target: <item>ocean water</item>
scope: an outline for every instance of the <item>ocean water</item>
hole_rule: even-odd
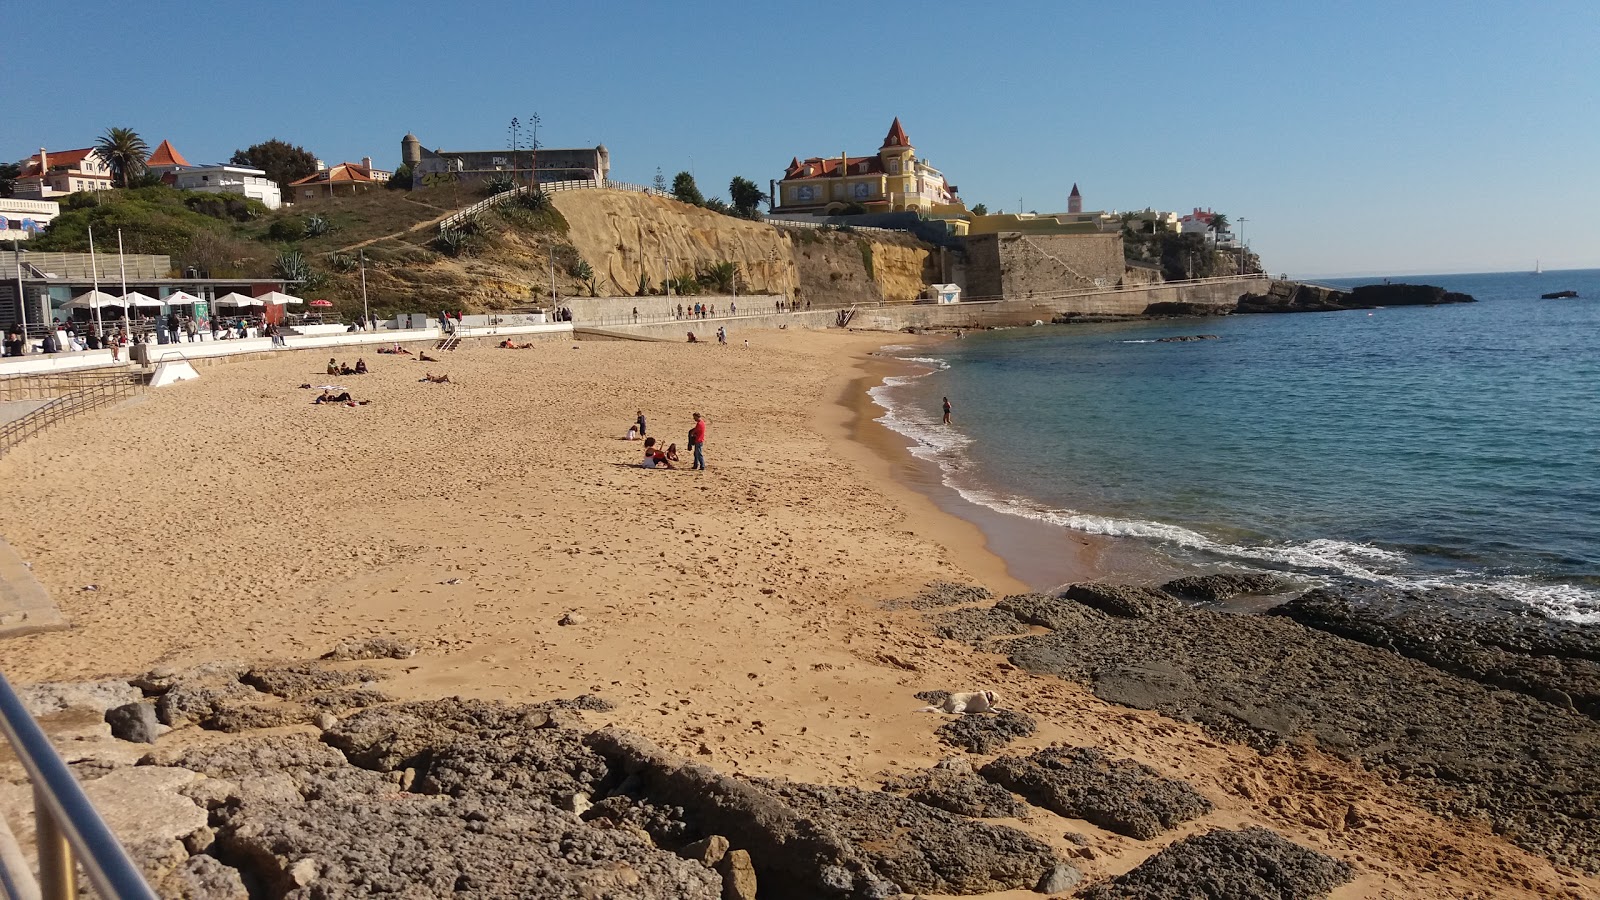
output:
[[[1600,624],[1600,270],[1394,277],[1472,294],[1481,302],[1451,306],[1026,328],[974,333],[936,345],[887,351],[917,364],[917,374],[890,379],[870,393],[884,411],[879,421],[912,439],[911,453],[938,464],[946,483],[972,502],[1067,529],[1126,537],[1189,564],[1284,571],[1307,579],[1493,590],[1563,619]],[[1159,337],[1214,333],[1216,340],[1159,344]],[[939,425],[942,396],[953,403],[954,428]],[[1540,292],[1579,290],[1581,299],[1540,300]],[[1347,287],[1382,279],[1333,281]]]

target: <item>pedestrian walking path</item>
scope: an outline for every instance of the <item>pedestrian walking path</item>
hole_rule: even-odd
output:
[[[0,639],[41,631],[68,628],[67,621],[43,587],[34,577],[31,571],[5,540],[0,537]]]

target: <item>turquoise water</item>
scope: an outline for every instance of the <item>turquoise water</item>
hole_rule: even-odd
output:
[[[1128,537],[1193,563],[1283,570],[1318,579],[1491,588],[1563,618],[1600,623],[1600,270],[1394,278],[1473,294],[1481,302],[1451,306],[1028,328],[975,333],[928,349],[890,351],[929,367],[926,375],[894,379],[872,393],[886,411],[881,421],[916,441],[911,452],[940,464],[946,481],[973,502],[1066,528]],[[1155,344],[1157,337],[1215,333],[1217,340]],[[938,425],[941,396],[953,403],[955,429]],[[1539,293],[1574,288],[1583,299],[1540,300]]]

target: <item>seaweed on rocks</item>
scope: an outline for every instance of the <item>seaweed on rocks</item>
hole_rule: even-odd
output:
[[[1289,618],[1306,626],[1416,659],[1441,670],[1492,686],[1516,691],[1600,719],[1600,629],[1547,618],[1514,599],[1452,589],[1405,591],[1355,585],[1336,589],[1315,589],[1271,610],[1270,614]]]
[[[1211,812],[1212,804],[1188,784],[1162,775],[1154,769],[1132,760],[1116,759],[1093,747],[1049,747],[1025,758],[1001,757],[979,769],[979,775],[1019,794],[1035,804],[1067,817],[1085,820],[1111,831],[1145,841],[1184,822]]]
[[[1600,871],[1600,770],[1591,762],[1600,743],[1600,723],[1527,696],[1452,675],[1416,660],[1304,626],[1283,615],[1236,615],[1182,604],[1136,618],[1110,615],[1085,605],[1078,612],[1057,611],[1072,626],[1008,641],[1004,649],[1017,667],[1086,683],[1102,699],[1200,724],[1221,737],[1269,751],[1287,744],[1309,743],[1359,763],[1444,815],[1484,819],[1513,841],[1558,863]]]
[[[964,715],[941,726],[935,732],[943,743],[976,754],[986,754],[998,749],[1021,737],[1032,735],[1036,729],[1035,719],[1014,710],[1001,709],[992,714],[980,714]]]
[[[1295,844],[1268,829],[1253,827],[1237,831],[1217,830],[1178,841],[1148,859],[1129,872],[1090,888],[1080,896],[1085,900],[1176,900],[1180,898],[1226,898],[1230,900],[1316,900],[1354,877],[1349,864]]]

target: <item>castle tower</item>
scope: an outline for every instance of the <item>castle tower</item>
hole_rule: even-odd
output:
[[[1078,186],[1074,182],[1068,201],[1068,214],[1081,214],[1082,210],[1082,198]]]
[[[893,122],[878,153],[887,177],[888,190],[891,195],[896,194],[910,195],[916,191],[915,158],[914,150],[897,116]],[[895,204],[891,196],[890,209],[905,208],[905,204]]]
[[[401,141],[401,158],[403,164],[414,169],[422,160],[422,147],[419,139],[413,133],[407,133]]]

